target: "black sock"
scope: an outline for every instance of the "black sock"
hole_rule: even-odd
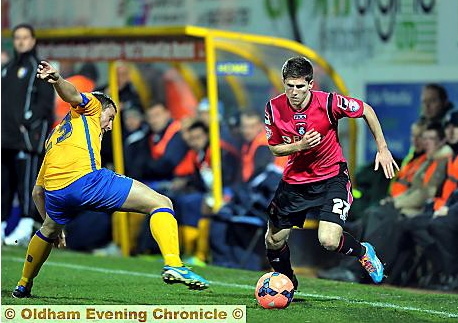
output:
[[[271,266],[275,271],[283,274],[292,279],[293,271],[290,260],[290,250],[287,243],[286,243],[281,249],[275,250],[271,249],[267,249],[267,257]]]
[[[340,239],[340,242],[338,247],[335,251],[342,254],[355,256],[360,257],[364,255],[365,254],[365,250],[359,241],[358,241],[351,235],[347,232],[344,231]]]

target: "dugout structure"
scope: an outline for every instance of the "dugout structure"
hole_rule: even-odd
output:
[[[170,27],[79,28],[36,30],[40,58],[55,61],[92,62],[108,62],[108,78],[113,99],[119,103],[115,62],[121,60],[137,63],[159,62],[175,67],[190,86],[197,98],[207,97],[210,105],[210,144],[212,151],[212,167],[214,182],[212,191],[214,200],[214,209],[218,210],[222,203],[221,156],[219,148],[220,133],[219,129],[218,102],[224,95],[231,103],[228,110],[251,108],[262,110],[268,98],[283,91],[280,69],[284,61],[289,57],[301,55],[311,59],[315,68],[315,81],[320,89],[327,91],[334,91],[347,95],[348,91],[342,79],[329,63],[314,50],[295,41],[273,37],[189,26]],[[348,158],[350,173],[354,172],[356,161],[356,121],[349,119],[340,130],[341,139]],[[130,254],[130,247],[127,214],[119,212],[114,215],[115,237],[119,242],[124,255]],[[112,134],[113,138],[114,164],[116,172],[124,174],[124,164],[120,118],[116,118]],[[199,75],[204,76],[205,82],[199,81]],[[3,36],[11,36],[10,32],[4,31]]]

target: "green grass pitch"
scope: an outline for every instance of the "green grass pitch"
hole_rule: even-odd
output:
[[[198,305],[216,305],[220,304],[247,305],[247,322],[289,322],[346,322],[458,322],[458,294],[433,293],[428,291],[400,289],[385,285],[364,285],[323,280],[305,277],[299,277],[300,286],[292,304],[285,310],[266,310],[257,305],[254,295],[254,286],[263,272],[248,271],[209,266],[205,268],[195,268],[195,271],[211,281],[211,287],[204,291],[192,291],[181,285],[165,285],[160,278],[162,262],[158,260],[150,260],[142,258],[100,257],[55,249],[35,281],[32,299],[14,299],[9,295],[20,277],[25,249],[17,247],[2,247],[1,264],[2,309],[6,305],[75,305],[79,304],[108,305],[181,305],[185,304]]]

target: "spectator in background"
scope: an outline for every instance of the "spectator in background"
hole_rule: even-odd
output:
[[[139,94],[132,83],[129,65],[127,62],[117,61],[116,63],[117,81],[121,122],[122,132],[126,131],[124,123],[124,117],[123,116],[125,111],[133,109],[143,113],[144,110],[142,106]],[[104,136],[102,147],[102,160],[105,166],[112,169],[113,159],[112,136],[108,136]],[[106,84],[96,89],[96,91],[100,91],[110,95],[110,91],[109,84]]]
[[[220,139],[230,145],[235,149],[240,149],[241,145],[240,139],[236,137],[226,121],[224,108],[224,104],[220,101],[218,101],[217,109],[218,111],[218,120],[220,131]],[[210,127],[210,105],[208,99],[204,97],[199,103],[197,107],[197,118],[202,121],[206,124],[209,129]]]
[[[94,63],[84,63],[76,74],[68,77],[67,80],[73,84],[81,92],[90,92],[94,90],[98,79],[99,75],[97,68]],[[54,127],[61,122],[61,121],[69,111],[69,107],[67,103],[62,100],[58,95],[56,99],[55,116],[56,116],[54,125],[52,126]]]
[[[117,81],[120,109],[121,113],[127,110],[134,109],[143,112],[143,108],[141,104],[140,98],[136,90],[133,85],[131,80],[131,76],[129,66],[127,62],[120,61],[116,62]],[[105,84],[96,90],[109,94],[110,90],[109,88],[109,84]]]
[[[150,127],[150,132],[147,143],[147,151],[151,155],[143,167],[143,178],[150,181],[171,180],[175,176],[182,176],[190,174],[193,172],[192,162],[185,158],[189,149],[181,134],[181,125],[179,121],[172,119],[170,112],[164,104],[160,102],[155,102],[146,110],[146,120]]]
[[[193,176],[189,177],[188,182],[180,189],[183,194],[175,195],[175,202],[180,229],[183,242],[184,251],[190,258],[185,262],[191,265],[203,266],[208,259],[209,247],[209,242],[210,218],[213,213],[212,209],[214,205],[214,201],[212,196],[213,178],[209,132],[207,125],[201,121],[196,121],[187,128],[187,135],[186,135],[188,146],[194,151],[196,171]],[[220,142],[221,151],[223,191],[228,194],[230,186],[234,184],[238,177],[239,165],[239,152],[223,141]]]
[[[123,134],[123,140],[124,158],[126,162],[124,163],[125,167],[125,175],[143,181],[143,174],[142,163],[146,163],[150,157],[148,151],[145,153],[141,151],[146,149],[148,138],[150,131],[150,127],[144,120],[144,116],[140,111],[133,109],[124,112],[123,119],[126,130]],[[132,156],[136,156],[136,158],[132,158]],[[145,156],[142,159],[141,156]]]
[[[444,87],[438,84],[434,83],[429,83],[424,86],[422,90],[421,97],[421,101],[422,107],[420,116],[420,120],[422,123],[429,124],[435,122],[442,123],[448,111],[449,111],[453,108],[453,104],[448,100],[448,96],[447,92]]]
[[[262,115],[252,109],[241,112],[240,119],[240,132],[243,139],[243,144],[241,150],[241,181],[233,188],[234,198],[220,210],[216,216],[212,218],[210,230],[210,240],[212,259],[212,264],[228,267],[240,268],[259,269],[259,260],[264,258],[253,253],[247,255],[239,249],[245,249],[249,245],[254,233],[253,226],[240,223],[234,224],[229,220],[234,216],[256,216],[256,211],[264,216],[265,206],[272,197],[281,173],[279,167],[277,181],[273,180],[272,191],[266,190],[265,184],[269,179],[268,167],[274,163],[274,157],[270,151],[264,129]],[[243,259],[250,257],[249,265],[245,264]]]
[[[458,189],[456,189],[447,201],[447,204],[440,209],[434,212],[433,218],[428,225],[428,231],[437,249],[437,254],[428,256],[434,256],[437,262],[433,274],[439,273],[439,278],[435,286],[426,286],[442,290],[458,290],[458,263],[456,259],[458,256],[458,250],[456,247],[458,244]],[[454,176],[455,184],[458,177],[456,170],[458,167],[458,158],[456,156],[452,165],[455,169]]]
[[[458,243],[458,111],[453,111],[445,117],[445,134],[447,142],[453,150],[453,157],[448,161],[446,178],[435,197],[432,204],[432,208],[410,220],[405,221],[403,226],[407,236],[408,234],[418,247],[432,264],[431,272],[426,273],[426,279],[422,279],[423,287],[445,290],[449,290],[458,289],[458,266],[455,260],[458,255],[457,247]]]
[[[241,168],[242,182],[246,183],[266,169],[267,165],[274,162],[274,157],[270,151],[265,133],[263,120],[259,114],[252,110],[242,112],[241,117],[240,130],[244,143],[241,150]]]
[[[390,200],[393,202],[394,206],[400,213],[410,217],[419,213],[423,210],[425,202],[432,199],[435,195],[438,189],[445,178],[446,168],[447,163],[453,152],[447,144],[444,129],[441,123],[431,123],[422,134],[422,138],[426,156],[426,161],[422,164],[414,175],[410,186],[406,191]]]
[[[12,210],[12,204],[15,194],[18,194],[20,207],[20,222],[4,241],[8,245],[20,244],[27,245],[33,232],[34,221],[41,222],[41,218],[31,198],[32,191],[44,154],[44,142],[54,120],[54,90],[51,85],[36,79],[36,73],[39,63],[37,55],[35,34],[33,26],[26,24],[20,24],[13,28],[14,58],[2,68],[2,85],[1,134],[2,143],[1,152],[2,174],[2,240],[5,236],[6,222]]]
[[[413,178],[415,174],[418,170],[421,165],[426,161],[427,155],[425,154],[425,150],[422,135],[426,127],[419,121],[412,124],[411,129],[411,134],[410,138],[411,144],[411,152],[406,156],[402,162],[400,171],[394,179],[393,179],[389,188],[389,194],[391,197],[395,197],[403,193],[410,187]]]

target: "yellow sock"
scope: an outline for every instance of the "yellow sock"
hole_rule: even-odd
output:
[[[53,244],[51,240],[42,235],[39,230],[32,238],[29,244],[24,264],[21,278],[17,285],[27,286],[27,284],[32,282],[34,278],[38,275],[39,271],[51,252]]]
[[[173,215],[173,211],[168,208],[159,208],[152,212],[152,215],[150,221],[150,229],[153,236],[159,246],[162,256],[163,256],[165,265],[172,266],[183,266],[179,253],[178,229],[177,222]]]
[[[210,218],[201,218],[198,223],[198,227],[199,235],[197,241],[196,253],[195,254],[198,259],[205,262],[207,260],[209,253],[210,248],[209,246],[209,242],[210,226],[211,222]]]
[[[181,234],[181,245],[183,250],[183,254],[187,256],[190,256],[194,254],[195,250],[196,242],[199,234],[198,229],[198,228],[190,226],[184,225],[179,227],[179,230]]]

